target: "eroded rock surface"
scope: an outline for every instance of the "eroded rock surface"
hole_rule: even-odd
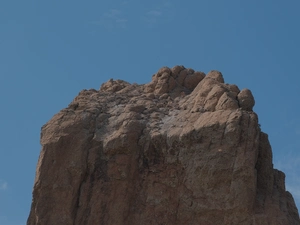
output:
[[[41,140],[42,147],[37,168],[33,194],[33,201],[27,225],[127,225],[154,225],[158,224],[171,225],[214,225],[218,224],[233,225],[300,225],[299,215],[292,196],[285,189],[285,177],[283,173],[273,168],[271,147],[267,135],[260,131],[257,115],[252,111],[255,101],[249,89],[240,90],[236,85],[225,84],[221,72],[211,71],[207,75],[179,65],[172,68],[162,67],[152,78],[150,84],[140,85],[112,79],[102,85],[100,90],[82,90],[68,107],[62,110],[42,127]]]

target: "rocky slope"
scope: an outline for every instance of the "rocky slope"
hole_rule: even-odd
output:
[[[154,75],[150,83],[144,85],[132,84],[119,80],[110,80],[102,85],[100,90],[82,90],[67,108],[62,110],[42,127],[41,138],[42,148],[37,167],[31,211],[28,220],[27,225],[153,225],[159,224],[164,225],[216,225],[220,224],[231,225],[300,225],[299,215],[291,194],[285,190],[285,174],[273,168],[271,147],[267,135],[260,130],[257,115],[252,111],[255,101],[249,89],[240,90],[236,85],[225,84],[221,72],[213,71],[206,74],[179,66],[171,68],[163,67]]]

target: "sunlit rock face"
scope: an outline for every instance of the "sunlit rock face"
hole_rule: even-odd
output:
[[[41,138],[42,148],[37,166],[32,205],[27,225],[155,225],[159,224],[170,225],[219,225],[293,225],[300,224],[298,212],[291,194],[285,190],[285,174],[273,168],[271,147],[267,135],[260,130],[257,116],[252,110],[255,103],[251,91],[247,89],[241,90],[235,85],[226,84],[222,74],[216,70],[205,74],[178,65],[172,68],[164,67],[154,74],[150,83],[142,85],[133,84],[120,80],[111,80],[101,85],[100,90],[83,90],[68,106],[57,114],[46,124],[42,127]]]

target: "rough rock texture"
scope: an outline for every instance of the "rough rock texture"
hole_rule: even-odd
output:
[[[27,224],[32,225],[158,225],[217,225],[221,224],[230,225],[300,225],[299,215],[292,196],[285,189],[285,174],[273,168],[271,149],[267,135],[260,131],[257,115],[252,111],[254,99],[249,89],[241,90],[235,85],[226,84],[221,73],[214,70],[206,74],[179,66],[171,68],[163,67],[155,74],[149,84],[142,85],[132,84],[119,80],[110,80],[101,86],[100,90],[82,90],[67,108],[62,110],[42,127],[41,138],[42,148],[37,167],[31,211]]]

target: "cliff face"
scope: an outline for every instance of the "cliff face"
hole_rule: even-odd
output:
[[[42,127],[41,140],[42,147],[36,173],[31,211],[28,220],[27,225],[93,225],[97,224],[118,225],[150,225],[154,224],[175,225],[214,225],[218,224],[269,225],[292,225],[300,224],[298,212],[291,194],[285,190],[285,174],[273,168],[271,148],[267,136],[260,129],[257,116],[252,110],[254,99],[249,89],[240,90],[236,85],[225,84],[222,74],[216,70],[206,74],[175,65],[172,69],[163,67],[152,78],[152,82],[144,85],[131,84],[120,80],[111,80],[103,84],[99,90],[82,90],[67,108],[62,110]]]

